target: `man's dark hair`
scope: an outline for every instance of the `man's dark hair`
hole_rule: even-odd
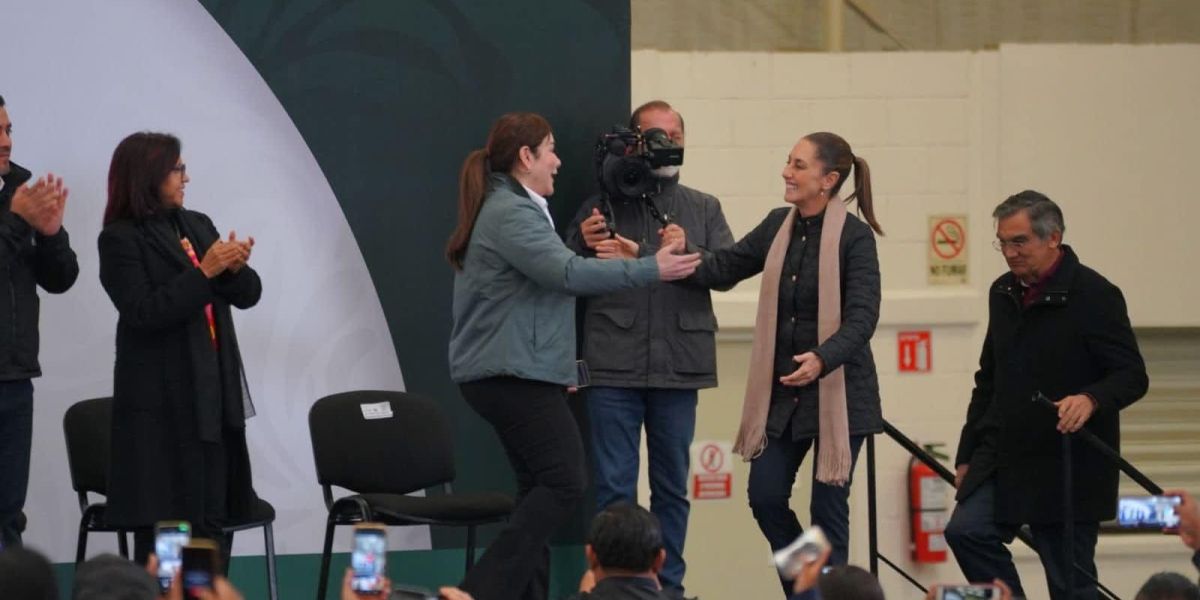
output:
[[[642,572],[651,569],[663,545],[661,529],[657,518],[643,507],[628,502],[620,502],[610,506],[598,514],[592,521],[587,541],[601,566],[606,569],[620,569],[637,572]]]
[[[993,217],[997,219],[1004,219],[1022,210],[1027,211],[1034,234],[1040,239],[1047,240],[1053,232],[1065,233],[1065,225],[1062,211],[1059,206],[1042,193],[1032,190],[1026,190],[1011,196],[997,206],[993,213]]]
[[[39,553],[20,547],[11,547],[0,551],[0,598],[30,600],[57,600],[59,596],[57,586],[52,567],[48,560]]]
[[[686,131],[684,120],[680,112],[672,107],[668,102],[661,100],[652,100],[641,105],[634,110],[630,117],[629,126],[632,129],[640,127],[640,117],[642,113],[651,110],[658,110],[671,112],[678,118],[681,131]]]
[[[1194,583],[1184,576],[1173,572],[1160,572],[1150,577],[1143,585],[1137,594],[1135,600],[1200,600],[1200,588]]]
[[[2,95],[0,95],[0,107],[4,107],[5,105],[5,101]]]
[[[851,565],[835,567],[818,579],[818,587],[822,598],[845,600],[884,600],[884,593],[876,577],[864,569]]]
[[[71,600],[158,600],[160,596],[157,581],[143,568],[127,559],[111,554],[102,554],[89,559],[76,568],[73,583]]]

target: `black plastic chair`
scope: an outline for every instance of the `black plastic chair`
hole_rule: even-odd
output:
[[[320,398],[309,411],[309,423],[318,481],[321,485],[328,514],[317,591],[318,600],[325,599],[335,526],[375,520],[391,526],[422,525],[458,526],[467,528],[466,568],[470,569],[474,562],[476,526],[506,520],[515,506],[511,497],[495,492],[453,493],[450,482],[456,477],[452,434],[449,424],[434,402],[419,396],[395,391],[351,391]],[[443,487],[444,495],[417,497],[406,494],[438,486]],[[333,499],[332,485],[352,491],[352,495]],[[382,409],[373,418],[366,416],[370,404]]]
[[[88,493],[107,495],[107,483],[111,434],[112,398],[105,397],[81,401],[71,406],[64,415],[63,424],[72,486],[77,494],[82,515],[79,527],[76,557],[76,567],[84,560],[88,535],[92,532],[116,532],[118,539],[119,552],[122,557],[129,558],[127,536],[129,530],[111,526],[106,521],[106,502],[90,503]]]
[[[63,422],[72,486],[78,494],[82,515],[79,529],[76,558],[76,567],[84,560],[88,533],[93,532],[117,532],[120,556],[129,558],[126,534],[134,530],[111,526],[105,521],[106,502],[89,503],[88,492],[106,496],[111,446],[112,397],[79,401],[67,410]],[[236,532],[260,527],[264,529],[265,558],[270,600],[278,600],[275,550],[272,525],[275,518],[275,510],[269,502],[259,499],[248,519],[221,528],[228,536]]]

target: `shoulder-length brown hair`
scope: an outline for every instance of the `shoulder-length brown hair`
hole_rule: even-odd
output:
[[[461,270],[473,229],[487,192],[487,177],[490,172],[511,173],[518,163],[520,149],[527,146],[537,156],[539,146],[552,132],[549,122],[539,114],[528,112],[515,112],[502,115],[492,126],[485,147],[471,151],[465,159],[460,172],[458,204],[458,223],[447,243],[446,257],[455,270]]]
[[[164,133],[140,132],[128,136],[119,143],[113,154],[108,175],[108,196],[104,216],[104,225],[120,219],[144,219],[162,210],[163,206],[160,190],[162,185],[176,165],[181,155],[181,141],[173,135]]]

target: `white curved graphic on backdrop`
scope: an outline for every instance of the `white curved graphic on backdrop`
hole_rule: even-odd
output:
[[[60,421],[67,407],[80,399],[110,395],[116,314],[99,283],[95,241],[101,226],[108,163],[113,149],[124,136],[141,129],[173,132],[182,139],[190,177],[187,204],[210,215],[219,229],[257,238],[252,264],[262,276],[265,294],[257,307],[234,316],[258,416],[248,422],[248,434],[256,489],[277,508],[276,539],[279,553],[319,553],[325,512],[313,465],[307,425],[307,409],[320,395],[352,389],[403,389],[402,376],[379,301],[358,248],[331,189],[296,128],[253,66],[199,3],[192,0],[4,0],[6,25],[0,44],[4,65],[0,88],[14,125],[13,160],[39,173],[51,170],[64,176],[72,190],[65,220],[82,267],[78,282],[65,296],[43,296],[41,359],[45,376],[36,380],[33,473],[29,490],[27,543],[49,553],[57,563],[72,560],[79,511],[69,481]],[[393,531],[392,548],[430,548],[428,528],[419,527]],[[262,554],[261,537],[242,534],[234,551],[239,554]],[[100,533],[89,543],[89,554],[115,550],[115,539]],[[341,531],[335,549],[348,550],[348,534]]]

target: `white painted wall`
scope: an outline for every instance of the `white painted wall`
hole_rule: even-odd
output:
[[[1185,186],[1187,167],[1200,156],[1200,123],[1193,100],[1200,95],[1200,45],[1170,46],[1005,46],[995,52],[850,54],[684,53],[641,50],[633,52],[633,105],[658,97],[677,105],[686,118],[688,147],[683,182],[719,196],[736,237],[748,232],[772,208],[782,204],[779,171],[792,144],[808,131],[840,132],[871,165],[879,217],[887,234],[878,244],[885,296],[874,344],[886,418],[920,442],[946,442],[952,455],[964,414],[986,322],[985,290],[1005,265],[989,245],[994,233],[990,212],[1004,197],[1026,188],[1040,189],[1061,204],[1066,214],[1067,238],[1083,259],[1125,289],[1134,326],[1196,326],[1200,316],[1189,304],[1200,284],[1179,268],[1200,255],[1200,243],[1190,230],[1200,214]],[[767,562],[767,548],[745,503],[746,467],[736,467],[732,501],[694,501],[687,551],[689,592],[718,598],[778,596],[778,586]],[[721,387],[702,393],[696,439],[731,439],[738,423],[758,283],[756,278],[714,298],[722,330],[718,351]],[[941,566],[914,566],[909,560],[905,478],[908,456],[884,436],[879,438],[878,470],[881,550],[925,583],[962,581],[953,560]],[[1188,553],[1174,537],[1103,538],[1097,553],[1102,579],[1123,597],[1131,597],[1148,575],[1166,568],[1193,575]],[[928,215],[959,212],[969,216],[969,285],[931,288],[925,280]],[[897,373],[896,334],[913,328],[933,332],[933,373],[916,375]],[[861,456],[852,498],[852,563],[867,564],[865,460]],[[1046,597],[1042,572],[1032,551],[1015,550],[1029,597]],[[880,577],[890,598],[919,598],[914,588],[886,569]],[[807,522],[808,484],[800,483],[794,497],[802,522]]]

